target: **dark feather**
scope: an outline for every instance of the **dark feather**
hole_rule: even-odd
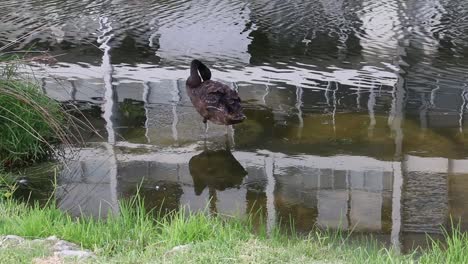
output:
[[[245,118],[242,108],[240,99],[237,92],[233,90],[228,86],[219,82],[210,80],[211,78],[211,70],[198,60],[193,60],[191,66],[191,73],[186,82],[187,91],[192,103],[196,109],[204,119],[204,121],[209,120],[214,123],[224,125],[229,125],[242,122]]]

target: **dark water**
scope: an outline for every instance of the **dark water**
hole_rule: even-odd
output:
[[[388,243],[406,249],[424,239],[424,233],[441,234],[440,226],[450,226],[450,217],[460,221],[464,230],[468,229],[468,107],[468,2],[460,0],[366,1],[325,0],[317,1],[230,1],[226,0],[162,1],[51,1],[29,0],[18,2],[9,0],[0,2],[0,49],[4,52],[23,50],[46,50],[60,61],[54,66],[32,65],[45,93],[61,101],[78,103],[90,121],[103,136],[99,137],[88,131],[81,132],[90,144],[79,151],[57,176],[59,187],[55,195],[60,207],[75,215],[83,213],[96,216],[107,210],[118,212],[118,200],[133,195],[139,185],[149,207],[162,206],[168,210],[188,205],[193,210],[202,210],[240,216],[259,211],[268,227],[280,222],[288,226],[292,220],[298,231],[308,231],[315,226],[350,229],[356,232],[371,233]],[[188,64],[192,58],[200,58],[213,68],[213,76],[238,90],[245,103],[247,121],[228,129],[210,124],[205,149],[203,124],[187,98],[184,81],[188,74]],[[43,182],[50,182],[51,171],[46,170]],[[233,151],[225,151],[227,143]]]

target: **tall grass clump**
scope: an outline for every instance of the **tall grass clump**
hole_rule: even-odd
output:
[[[58,143],[65,143],[69,141],[69,135],[66,130],[68,118],[66,112],[63,110],[59,103],[45,95],[36,83],[23,79],[15,73],[20,64],[19,59],[12,57],[2,57],[0,53],[0,167],[12,167],[16,166],[29,165],[50,156],[57,149],[53,147]]]
[[[450,231],[444,230],[445,243],[441,243],[441,242],[430,239],[431,250],[425,251],[419,259],[419,263],[425,264],[434,263],[468,263],[468,235],[466,232],[462,232],[459,225],[452,223]]]
[[[0,200],[7,199],[8,199],[13,196],[14,192],[16,191],[18,187],[14,176],[9,173],[3,172],[0,169]]]

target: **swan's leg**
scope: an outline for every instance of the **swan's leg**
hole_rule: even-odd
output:
[[[225,144],[226,150],[227,150],[229,151],[231,147],[230,148],[229,136],[227,132],[225,135]]]
[[[207,119],[204,118],[203,121],[205,127],[204,140],[205,148],[206,146],[207,136],[208,132],[208,128]]]
[[[205,137],[208,131],[208,128],[207,119],[203,119],[203,121],[205,128]]]

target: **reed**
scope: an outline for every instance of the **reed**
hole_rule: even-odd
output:
[[[70,144],[75,136],[74,134],[70,133],[70,128],[76,126],[73,122],[74,117],[61,107],[60,103],[50,98],[42,92],[38,84],[31,80],[27,80],[17,73],[19,67],[21,67],[23,60],[16,56],[7,56],[0,54],[0,167],[8,168],[32,164],[50,157],[60,152],[60,146],[64,146]]]

